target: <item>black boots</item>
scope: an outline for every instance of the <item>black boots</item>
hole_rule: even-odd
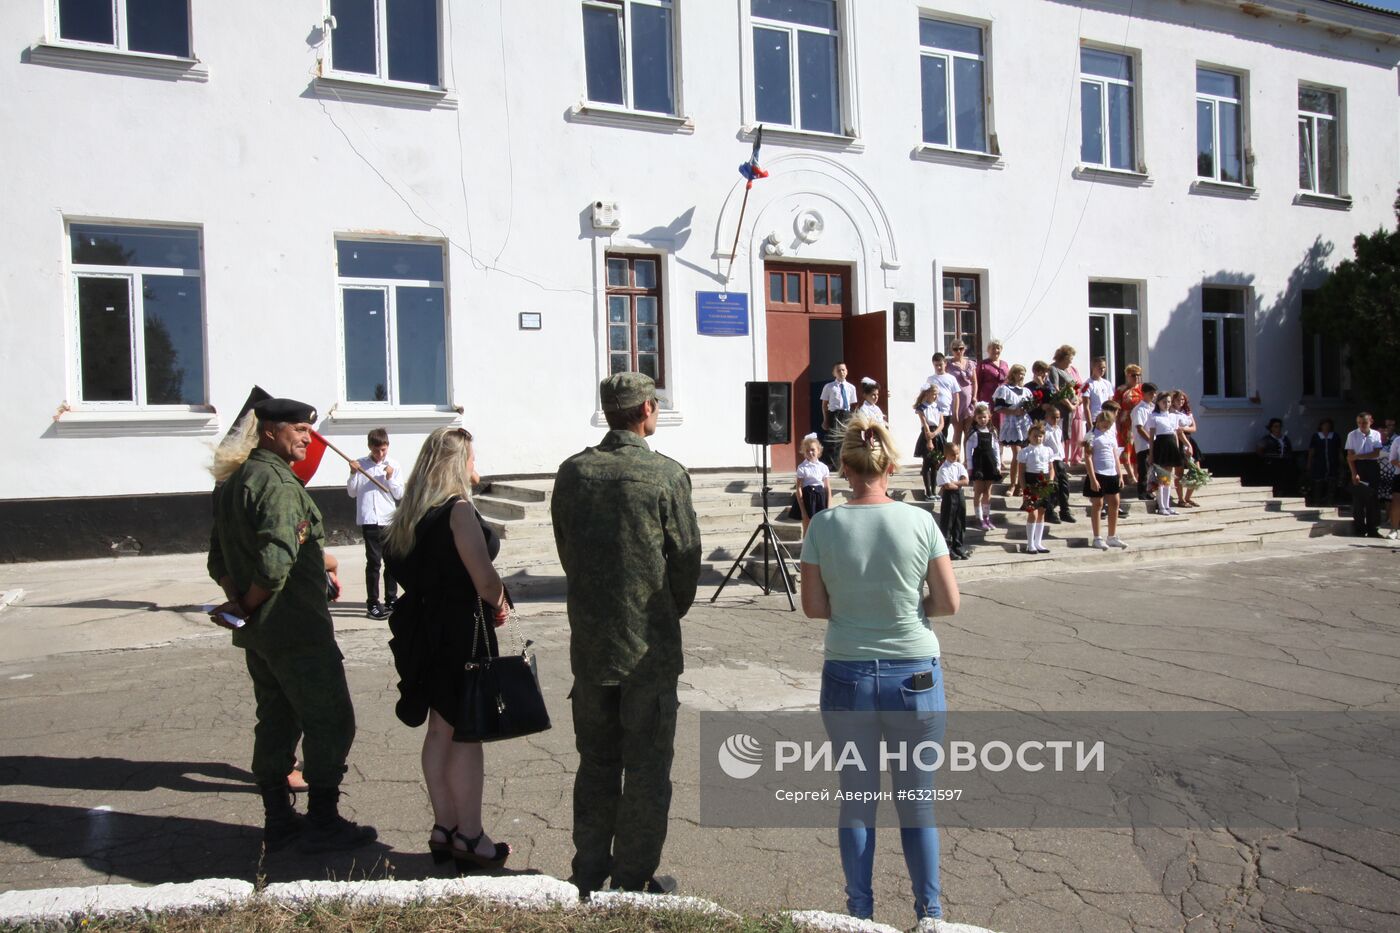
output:
[[[265,809],[265,819],[263,839],[266,852],[274,852],[286,847],[289,843],[298,838],[306,828],[306,819],[296,812],[292,804],[292,796],[284,782],[276,784],[260,784],[259,789]]]
[[[299,839],[298,848],[305,853],[317,853],[353,849],[377,840],[377,832],[372,826],[362,826],[341,816],[338,811],[338,798],[340,794],[338,787],[323,787],[312,785],[308,793],[308,811],[306,819],[306,828]]]

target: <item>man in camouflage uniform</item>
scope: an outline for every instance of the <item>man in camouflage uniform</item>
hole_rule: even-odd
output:
[[[694,600],[700,568],[700,540],[688,473],[679,463],[650,450],[645,438],[655,434],[659,407],[652,378],[640,373],[621,373],[601,382],[601,404],[610,428],[600,444],[567,459],[558,470],[550,509],[558,551],[568,582],[567,606],[571,633],[572,712],[580,765],[575,779],[572,880],[585,896],[611,879],[613,889],[657,892],[665,888],[654,876],[665,840],[671,792],[670,778],[678,702],[677,681],[683,667],[680,621]]]
[[[207,570],[229,600],[210,614],[214,622],[233,630],[233,645],[244,649],[257,705],[252,768],[265,806],[264,844],[270,852],[295,841],[304,853],[353,848],[376,839],[375,829],[345,820],[338,812],[339,790],[355,731],[354,714],[328,608],[321,513],[288,465],[304,458],[316,412],[310,405],[286,399],[267,399],[255,405],[259,445],[215,493],[215,511]],[[304,731],[304,777],[310,786],[306,819],[293,809],[286,781]]]

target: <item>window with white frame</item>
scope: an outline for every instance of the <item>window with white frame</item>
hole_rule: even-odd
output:
[[[1080,57],[1081,149],[1080,162],[1085,165],[1128,171],[1136,171],[1134,61],[1131,55],[1083,46]]]
[[[1340,125],[1339,94],[1334,91],[1300,85],[1298,93],[1299,148],[1299,189],[1307,192],[1336,196],[1340,194]]]
[[[439,406],[448,404],[447,347],[447,302],[444,275],[444,253],[441,244],[337,239],[337,282],[340,298],[344,401],[351,403],[381,403],[390,406]]]
[[[986,61],[983,29],[977,26],[924,17],[920,19],[920,50],[923,138],[926,144],[985,153],[988,149],[987,134],[985,78]]]
[[[608,331],[609,373],[636,371],[651,376],[659,388],[665,388],[663,302],[660,257],[653,255],[610,254],[606,255],[606,291]]]
[[[1304,325],[1302,332],[1302,359],[1303,397],[1338,400],[1343,395],[1342,384],[1343,358],[1341,346],[1329,335],[1316,333]],[[1301,305],[1305,317],[1308,308],[1316,301],[1317,291],[1312,289],[1301,292]]]
[[[55,0],[57,37],[63,41],[109,47],[113,49],[184,58],[191,56],[189,0]]]
[[[1088,284],[1089,330],[1089,360],[1104,357],[1107,362],[1109,378],[1118,386],[1126,383],[1126,366],[1140,364],[1139,314],[1140,306],[1140,284],[1131,282],[1091,280]]]
[[[440,0],[330,0],[331,28],[331,69],[333,73],[368,77],[436,88],[441,86],[440,47]]]
[[[1234,73],[1198,67],[1196,100],[1198,156],[1197,174],[1200,178],[1234,184],[1246,184],[1244,141],[1244,113],[1242,101],[1242,77]]]
[[[1202,396],[1226,399],[1241,399],[1246,397],[1246,326],[1249,292],[1246,288],[1205,285],[1202,289],[1203,334],[1202,359],[1204,377]]]
[[[584,0],[582,5],[584,46],[588,100],[636,110],[667,114],[676,114],[673,5],[669,0]]]
[[[755,114],[759,123],[832,134],[843,133],[841,102],[839,12],[836,0],[752,0],[750,6],[753,41]]]
[[[206,403],[204,322],[203,318],[200,233],[198,229],[71,223],[68,230],[77,344],[77,397],[85,404],[143,407],[201,405]]]

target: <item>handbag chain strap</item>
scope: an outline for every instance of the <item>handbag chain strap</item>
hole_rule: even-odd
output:
[[[530,643],[524,641],[521,633],[519,616],[513,602],[507,597],[507,620],[501,627],[510,629],[514,646],[514,653],[524,655]],[[486,634],[486,616],[487,610],[484,602],[479,595],[474,616],[474,628],[471,658],[475,659],[481,642]],[[489,637],[485,637],[485,641],[489,649]]]

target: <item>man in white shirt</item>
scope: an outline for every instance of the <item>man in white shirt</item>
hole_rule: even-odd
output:
[[[1378,488],[1380,477],[1379,459],[1385,454],[1380,432],[1372,429],[1372,415],[1368,412],[1361,412],[1356,419],[1357,428],[1348,434],[1345,448],[1352,486],[1353,510],[1353,527],[1355,535],[1377,538],[1385,537],[1379,532],[1379,511]]]
[[[847,423],[858,400],[858,394],[854,386],[846,380],[848,370],[845,362],[837,362],[832,370],[833,380],[824,386],[821,393],[822,419],[823,460],[831,470],[838,469],[836,461]]]
[[[1148,500],[1150,497],[1147,491],[1149,478],[1148,461],[1153,441],[1146,429],[1147,422],[1156,408],[1154,402],[1157,391],[1155,384],[1147,383],[1142,386],[1142,400],[1131,412],[1131,426],[1133,446],[1137,471],[1137,499]]]
[[[379,581],[383,552],[384,537],[404,490],[403,474],[398,462],[388,456],[389,440],[386,429],[376,428],[368,433],[369,455],[350,464],[350,474],[347,484],[347,494],[356,500],[357,523],[361,528],[366,554],[366,582],[367,616],[373,619],[386,619],[396,600],[398,586],[390,572],[384,567],[385,603],[381,603]],[[371,478],[389,489],[388,494],[373,482]]]

